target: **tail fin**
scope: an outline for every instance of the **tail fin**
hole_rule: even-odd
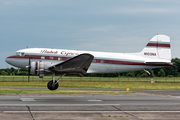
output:
[[[170,41],[170,37],[169,37],[165,35],[157,35],[153,37],[146,46],[141,52],[141,56],[152,58],[156,58],[170,60],[171,62],[171,54]]]

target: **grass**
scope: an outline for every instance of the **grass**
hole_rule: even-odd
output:
[[[176,90],[180,90],[180,83],[159,83],[141,82],[101,82],[79,81],[60,81],[59,83],[59,87],[64,88],[101,88],[122,89],[129,88],[130,90],[133,89],[167,89]],[[47,81],[45,82],[29,82],[31,83],[25,82],[0,82],[0,86],[11,86],[28,87],[47,87]]]
[[[13,89],[5,88],[1,88],[0,91],[1,95],[3,93],[115,93],[113,94],[122,93],[135,93],[135,91],[89,91],[75,90],[57,90],[53,91],[47,90],[34,90],[30,89],[32,90],[22,89]]]
[[[180,90],[180,78],[178,77],[153,77],[155,78],[149,77],[77,77],[65,76],[59,83],[59,87],[64,88],[105,88],[118,89],[122,89],[129,88],[130,90],[133,89],[163,89]],[[47,83],[53,78],[50,76],[46,76],[42,79],[41,79],[37,76],[31,76],[30,79],[30,83],[27,82],[27,76],[0,76],[0,86],[7,86],[26,87],[47,87]],[[150,79],[152,79],[156,82],[154,84],[150,83]],[[57,80],[59,76],[56,76],[56,78]],[[32,90],[27,90],[32,92],[34,91]],[[3,92],[1,91],[0,91],[1,93]],[[55,91],[52,92],[55,93]]]
[[[63,81],[102,81],[106,82],[111,81],[139,81],[141,82],[150,81],[150,79],[152,79],[156,82],[180,82],[180,77],[77,77],[65,76],[60,80]],[[28,77],[26,76],[0,76],[0,81],[5,82],[24,82],[28,81]],[[40,78],[37,76],[31,76],[30,79],[30,81],[49,81],[53,78],[50,76],[45,76],[44,78]],[[60,78],[58,77],[60,76],[56,76],[56,79]]]

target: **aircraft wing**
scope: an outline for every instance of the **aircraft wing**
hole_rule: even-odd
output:
[[[93,55],[89,54],[81,54],[79,55],[74,57],[61,63],[55,65],[51,67],[49,67],[49,69],[50,71],[55,73],[58,74],[62,74],[66,73],[73,74],[79,74],[80,76],[84,76],[86,73],[94,57]]]

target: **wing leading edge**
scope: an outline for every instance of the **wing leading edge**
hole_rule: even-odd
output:
[[[86,73],[94,57],[93,55],[89,54],[81,54],[79,55],[74,57],[61,63],[55,65],[51,67],[49,67],[49,69],[50,71],[55,73],[58,74],[62,74],[66,73],[71,74],[79,74],[80,76],[84,76]]]

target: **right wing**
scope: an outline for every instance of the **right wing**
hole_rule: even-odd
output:
[[[74,57],[61,63],[55,65],[51,67],[49,67],[49,69],[50,71],[55,73],[58,74],[62,74],[66,73],[73,74],[79,74],[80,76],[84,76],[86,73],[94,57],[93,55],[89,54],[81,54],[79,55]]]

